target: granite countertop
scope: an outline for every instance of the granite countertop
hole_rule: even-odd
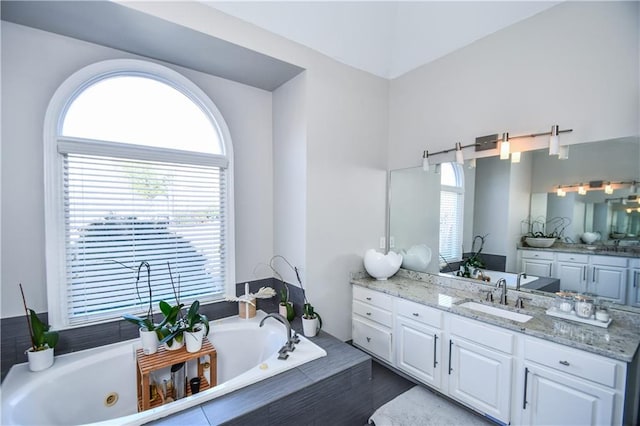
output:
[[[573,244],[556,242],[552,247],[546,248],[538,248],[525,245],[518,245],[518,249],[540,251],[563,252],[574,253],[591,254],[609,256],[636,258],[640,258],[640,245],[626,246],[622,246],[606,245],[601,243],[587,244]]]
[[[640,314],[633,312],[609,308],[612,321],[608,329],[549,316],[544,311],[554,303],[552,297],[524,293],[509,289],[507,294],[509,306],[500,305],[496,302],[485,302],[485,293],[480,292],[493,287],[462,280],[427,274],[422,274],[401,270],[397,275],[385,281],[378,281],[362,273],[353,275],[350,283],[419,303],[458,315],[481,321],[485,323],[590,352],[625,362],[631,362],[640,343]],[[474,301],[533,316],[528,322],[521,323],[458,306],[465,301]],[[519,295],[527,298],[524,309],[516,309],[512,306]]]

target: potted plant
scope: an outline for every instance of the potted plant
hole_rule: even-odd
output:
[[[303,325],[303,334],[307,337],[314,337],[321,328],[322,326],[322,321],[320,316],[315,310],[313,306],[309,303],[305,303],[303,313],[302,319]]]
[[[289,321],[293,320],[295,316],[295,312],[293,308],[293,303],[289,301],[289,291],[287,285],[283,282],[283,286],[281,290],[280,289],[280,294],[279,313]]]
[[[58,332],[50,330],[50,325],[43,323],[38,317],[34,310],[27,308],[26,301],[23,290],[22,285],[19,284],[27,321],[31,342],[31,346],[27,351],[29,365],[29,369],[34,372],[40,371],[49,368],[54,363],[54,349],[59,339]]]
[[[124,314],[123,319],[138,326],[142,347],[144,354],[151,354],[156,353],[160,336],[158,332],[158,328],[153,320],[153,305],[152,290],[150,280],[150,267],[149,263],[145,261],[141,261],[137,267],[136,290],[139,300],[140,296],[138,288],[141,270],[145,266],[147,270],[147,284],[149,295],[149,306],[145,318],[130,314]]]
[[[188,352],[198,352],[201,348],[203,339],[209,332],[209,322],[207,317],[203,314],[199,314],[199,301],[197,300],[192,303],[185,317],[181,315],[182,304],[172,307],[164,302],[161,308],[165,314],[166,323],[161,329],[163,337],[160,343],[170,344],[167,349],[172,350],[180,348],[186,342]]]

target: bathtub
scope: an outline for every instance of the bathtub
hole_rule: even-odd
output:
[[[259,322],[266,314],[259,310],[255,318],[244,320],[236,316],[211,322],[209,338],[217,350],[217,367],[218,385],[200,393],[137,414],[135,349],[139,347],[139,339],[132,340],[73,353],[56,356],[54,365],[47,370],[35,373],[30,372],[26,363],[13,366],[2,384],[2,425],[138,425],[155,420],[197,405],[326,355],[326,351],[300,335],[300,342],[286,360],[277,360],[278,350],[286,340],[286,332],[284,326],[276,320],[268,319],[260,329]],[[113,404],[106,403],[110,396],[117,395],[117,401]],[[188,377],[194,377],[195,366],[191,366]]]
[[[496,284],[499,279],[504,278],[507,283],[507,287],[512,288],[516,288],[517,278],[517,274],[505,272],[489,270],[483,270],[483,273],[491,279],[490,283]],[[526,288],[526,285],[531,283],[540,278],[536,276],[528,275],[526,278],[522,277],[521,280],[521,286]]]

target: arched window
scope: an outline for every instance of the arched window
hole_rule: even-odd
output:
[[[187,304],[196,299],[203,302],[221,299],[234,284],[231,140],[224,120],[212,101],[194,84],[176,72],[156,64],[135,60],[117,60],[98,63],[78,71],[63,83],[50,102],[45,121],[45,169],[47,257],[47,282],[50,322],[59,328],[118,318],[124,313],[146,313],[150,298],[148,283],[152,289],[151,301],[156,310],[160,300]]]
[[[439,247],[440,255],[444,257],[447,261],[457,261],[462,259],[462,253],[463,219],[464,194],[464,174],[461,166],[456,163],[443,163],[441,166],[441,189],[439,241]]]

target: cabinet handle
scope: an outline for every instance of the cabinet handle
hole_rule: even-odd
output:
[[[373,299],[370,297],[366,297],[366,300],[370,301]]]
[[[453,343],[451,339],[450,338],[449,344],[449,348],[448,365],[449,363],[448,370],[448,374],[451,375],[452,368],[451,367],[452,348]]]
[[[592,282],[595,283],[596,281],[596,269],[597,268],[593,267],[592,272]]]
[[[369,343],[371,340],[371,338],[370,337],[366,337],[367,342]]]
[[[373,314],[370,312],[366,312],[367,317],[368,316],[371,316]]]
[[[570,363],[567,361],[563,360],[558,362],[561,363],[559,364],[566,366],[570,366]]]
[[[412,313],[413,316],[418,317],[419,315],[419,313]]]
[[[583,281],[587,282],[586,281],[587,279],[586,274],[587,270],[586,272],[587,267],[585,266],[583,266]]]
[[[436,359],[437,351],[437,341],[438,337],[435,333],[434,336],[434,350],[433,357],[434,361],[433,366],[435,369],[438,363]]]
[[[523,410],[526,409],[527,401],[527,390],[528,372],[529,372],[528,368],[525,367],[524,384],[524,389],[523,396],[524,394],[523,401]]]

